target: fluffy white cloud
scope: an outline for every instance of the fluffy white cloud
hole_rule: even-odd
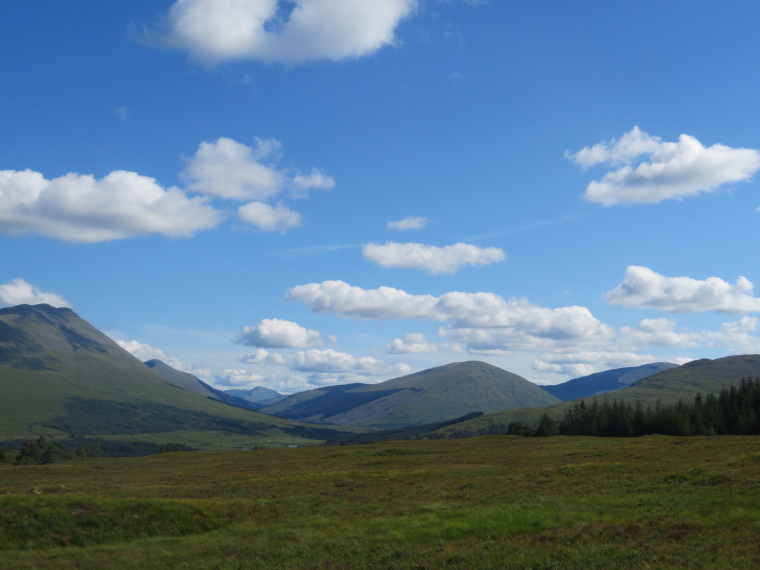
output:
[[[407,333],[403,339],[397,338],[393,339],[386,347],[386,352],[390,354],[430,353],[437,352],[439,347],[434,343],[428,342],[424,334],[420,333]]]
[[[702,336],[698,333],[689,331],[681,332],[676,331],[676,321],[671,319],[643,319],[636,328],[624,326],[620,329],[621,337],[620,344],[629,344],[634,347],[650,347],[693,348],[699,346]]]
[[[306,196],[311,189],[331,190],[335,184],[334,178],[323,173],[314,167],[309,174],[292,173],[285,169],[278,168],[277,163],[282,154],[282,144],[275,139],[256,139],[252,147],[231,139],[223,137],[211,142],[202,142],[194,155],[187,160],[186,167],[182,174],[183,179],[187,181],[187,190],[221,198],[241,201],[254,200],[267,200],[288,189],[295,197],[301,198]]]
[[[760,312],[760,300],[752,295],[753,284],[744,277],[739,277],[733,285],[715,276],[704,280],[697,280],[686,277],[665,277],[645,267],[637,266],[628,266],[624,280],[620,285],[604,294],[604,299],[610,303],[636,308],[653,308],[668,312],[685,313],[713,311],[731,314],[740,314],[750,312]]]
[[[336,351],[332,349],[322,350],[312,349],[289,355],[270,352],[264,349],[259,349],[241,359],[242,362],[253,364],[269,364],[284,365],[293,371],[325,374],[350,372],[369,375],[384,375],[392,372],[397,369],[396,365],[369,357],[355,357],[349,354]]]
[[[597,144],[566,155],[585,168],[599,164],[609,164],[619,166],[616,170],[609,172],[599,181],[592,181],[587,187],[585,196],[587,200],[605,205],[641,203],[658,203],[666,199],[676,199],[712,190],[729,183],[747,180],[760,168],[760,152],[754,149],[734,148],[718,144],[708,147],[703,146],[696,138],[685,134],[680,135],[678,142],[665,142],[634,127],[632,131],[623,135],[620,139]],[[635,164],[643,156],[647,157]]]
[[[140,360],[144,362],[151,360],[160,360],[168,364],[169,357],[166,353],[159,349],[155,348],[150,345],[133,340],[127,341],[117,339],[115,342],[122,348]]]
[[[264,231],[278,231],[283,233],[289,229],[300,225],[302,219],[301,214],[290,209],[281,203],[274,206],[261,202],[253,202],[242,206],[238,210],[238,215],[239,219]]]
[[[757,328],[758,324],[758,318],[746,316],[735,322],[723,323],[718,331],[703,333],[709,346],[718,346],[726,348],[735,354],[755,354],[760,353],[760,337],[752,334]]]
[[[222,373],[213,375],[216,384],[224,386],[232,386],[239,388],[255,387],[260,385],[264,379],[264,376],[244,370],[226,369]]]
[[[234,339],[235,343],[250,346],[269,348],[304,348],[323,345],[323,343],[319,332],[307,329],[294,322],[280,319],[265,319],[253,327],[246,326],[242,334]]]
[[[334,314],[342,317],[363,319],[388,320],[416,319],[420,320],[449,321],[455,329],[475,328],[511,328],[533,336],[559,340],[592,336],[609,337],[613,332],[611,328],[597,320],[586,307],[574,306],[551,309],[536,306],[523,299],[505,299],[493,293],[476,293],[450,292],[437,297],[429,295],[412,295],[400,290],[388,287],[367,290],[349,285],[341,281],[327,281],[322,283],[313,283],[294,287],[287,294],[287,300],[304,302],[313,312]]]
[[[293,193],[295,197],[303,197],[307,195],[309,189],[331,190],[335,185],[335,178],[324,174],[314,167],[308,175],[298,174],[293,177]]]
[[[311,189],[331,190],[335,185],[334,179],[315,168],[308,174],[294,173],[277,167],[276,163],[281,154],[281,144],[275,139],[256,139],[255,146],[249,146],[227,138],[220,138],[215,141],[201,143],[195,155],[189,159],[182,175],[188,185],[188,190],[223,199],[242,201],[255,200],[238,208],[237,215],[238,219],[263,231],[278,231],[282,233],[301,224],[302,216],[281,203],[274,205],[265,202],[287,190],[295,198],[304,198]]]
[[[12,235],[20,235],[31,232],[71,242],[99,242],[152,234],[159,234],[172,237],[189,236],[197,231],[214,227],[222,220],[222,214],[199,197],[190,198],[177,188],[164,189],[151,178],[127,171],[115,171],[98,180],[92,176],[72,173],[47,181],[42,174],[28,170],[24,171],[0,171],[0,231]]]
[[[257,139],[255,147],[251,147],[227,138],[220,138],[213,142],[202,142],[194,156],[189,159],[182,175],[188,182],[188,189],[200,193],[234,200],[262,200],[277,195],[286,184],[286,176],[266,161],[277,157],[281,146],[278,141]]]
[[[60,308],[70,308],[71,306],[64,298],[56,293],[43,291],[36,286],[31,284],[20,278],[17,278],[7,283],[0,284],[0,306],[12,306],[24,304],[34,305],[37,304],[46,304]]]
[[[582,346],[596,346],[608,344],[616,335],[616,330],[588,315],[582,315],[580,322],[568,325],[566,319],[568,314],[559,313],[554,315],[535,313],[533,315],[525,314],[516,324],[492,328],[456,327],[439,329],[439,336],[449,339],[459,345],[468,352],[478,354],[501,354],[519,351],[550,351],[576,349]]]
[[[436,298],[429,295],[411,295],[401,290],[389,287],[382,287],[372,290],[366,290],[337,280],[301,285],[291,288],[285,298],[290,301],[301,301],[308,305],[313,312],[334,314],[343,317],[367,320],[436,319],[435,308]]]
[[[362,249],[364,258],[383,267],[414,269],[424,270],[433,275],[442,274],[453,274],[468,265],[487,265],[502,261],[506,258],[504,251],[495,247],[485,248],[480,248],[474,245],[462,243],[442,247],[413,243],[402,243],[388,242],[384,244],[365,244]]]
[[[197,59],[208,62],[239,59],[253,59],[271,62],[302,62],[321,59],[338,60],[357,58],[372,53],[394,41],[394,30],[401,20],[410,15],[417,4],[417,0],[297,0],[290,2],[275,0],[177,0],[169,11],[166,22],[168,28],[161,39],[165,45],[187,51]]]
[[[538,360],[533,363],[533,368],[538,371],[555,373],[572,377],[580,377],[604,370],[627,367],[639,366],[657,361],[654,356],[623,352],[580,352],[568,354],[554,354],[544,355]]]
[[[424,217],[410,217],[412,216],[396,221],[391,221],[387,222],[387,230],[404,231],[424,228],[430,221]]]

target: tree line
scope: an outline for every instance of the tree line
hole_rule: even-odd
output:
[[[495,423],[475,429],[457,430],[444,435],[430,434],[429,438],[449,438],[454,439],[485,435],[509,435],[535,437],[559,435],[580,435],[600,437],[634,437],[653,434],[681,436],[704,435],[760,435],[760,378],[741,378],[739,383],[723,387],[719,394],[709,393],[705,396],[698,392],[692,401],[679,401],[673,404],[643,405],[639,400],[634,404],[617,399],[595,398],[588,405],[584,399],[567,410],[559,423],[544,413],[537,424],[529,425],[515,420],[509,424]]]
[[[584,435],[602,437],[633,437],[651,434],[682,436],[701,435],[760,435],[760,378],[745,377],[739,383],[723,387],[719,394],[708,393],[705,397],[700,392],[690,401],[664,405],[659,403],[645,407],[639,401],[634,404],[618,400],[593,400],[589,406],[583,401],[567,410],[558,427],[559,435]]]
[[[77,457],[132,457],[179,451],[193,451],[192,447],[177,443],[170,443],[162,444],[140,441],[120,441],[83,438],[63,440],[59,442],[41,437],[27,441],[19,447],[17,441],[0,442],[0,463],[7,463],[16,465],[47,464],[68,460]]]

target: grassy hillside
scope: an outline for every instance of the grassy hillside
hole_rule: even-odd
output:
[[[579,398],[584,398],[599,394],[623,389],[642,379],[667,369],[678,367],[674,363],[653,363],[635,367],[628,367],[604,371],[573,379],[561,384],[550,386],[542,386],[545,390],[563,401],[567,401]]]
[[[743,376],[760,377],[760,355],[737,355],[712,360],[704,359],[694,361],[678,367],[668,369],[642,379],[629,387],[607,394],[601,394],[599,398],[617,399],[633,403],[640,401],[646,405],[654,405],[659,401],[663,403],[674,403],[680,400],[692,400],[697,393],[719,393],[723,386],[738,382]],[[439,430],[436,434],[442,437],[450,437],[455,435],[485,433],[492,426],[505,426],[514,421],[518,421],[528,424],[536,424],[543,413],[548,413],[554,420],[560,420],[567,409],[579,402],[582,398],[545,407],[506,410],[482,416],[475,419]]]
[[[39,435],[127,435],[171,433],[196,438],[189,432],[232,433],[254,435],[278,433],[284,439],[301,441],[325,439],[324,433],[277,418],[231,406],[199,395],[167,381],[124,350],[108,337],[67,309],[58,309],[45,305],[24,305],[0,310],[0,440]],[[189,443],[185,437],[171,441]]]
[[[399,442],[353,447],[320,447],[249,452],[201,453],[172,453],[138,459],[82,459],[59,465],[14,467],[0,465],[0,553],[3,569],[144,568],[227,568],[394,569],[655,568],[755,568],[760,566],[760,494],[760,440],[756,437],[704,437],[682,438],[652,436],[632,439],[483,437],[466,440]]]
[[[450,364],[372,385],[362,384],[331,387],[297,394],[263,410],[289,418],[322,421],[340,425],[355,425],[392,428],[449,420],[471,412],[489,413],[507,408],[549,405],[560,401],[541,388],[514,374],[483,362],[470,361]]]

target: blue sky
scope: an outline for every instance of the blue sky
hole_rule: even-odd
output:
[[[221,388],[261,385],[288,392],[343,382],[375,382],[457,360],[485,360],[539,383],[554,383],[608,368],[760,352],[757,246],[760,155],[757,56],[760,6],[753,2],[514,2],[466,0],[134,0],[127,2],[28,0],[0,5],[2,152],[0,156],[0,305],[45,302],[73,309],[143,360],[158,357]]]

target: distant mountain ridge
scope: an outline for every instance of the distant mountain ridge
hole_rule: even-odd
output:
[[[448,420],[473,412],[487,413],[511,407],[551,405],[559,400],[538,386],[519,376],[484,362],[470,361],[449,364],[375,384],[354,384],[330,387],[298,393],[261,410],[285,418],[342,425],[370,426],[388,429]]]
[[[218,400],[227,404],[239,407],[258,411],[263,405],[230,395],[207,384],[195,376],[189,373],[177,370],[158,359],[154,359],[145,362],[145,364],[168,381],[179,386],[209,398]]]
[[[611,392],[625,388],[644,378],[665,370],[679,366],[672,363],[658,362],[635,367],[627,367],[609,370],[573,379],[561,384],[546,386],[541,386],[547,391],[563,401],[567,401]]]
[[[724,386],[739,383],[742,377],[760,377],[760,355],[755,354],[736,355],[715,359],[702,359],[664,370],[640,380],[628,387],[590,398],[617,400],[634,404],[638,401],[645,405],[654,406],[659,402],[663,404],[673,404],[679,401],[690,401],[699,393],[711,393],[718,394]],[[474,435],[488,430],[490,426],[504,426],[514,421],[534,425],[545,412],[554,420],[560,420],[567,409],[585,399],[587,404],[590,400],[589,396],[545,407],[508,409],[486,415],[463,423],[456,426],[444,428],[435,433],[441,437],[449,437],[455,432]]]
[[[306,426],[227,404],[184,388],[167,380],[123,349],[115,342],[69,309],[40,304],[0,308],[0,438],[47,436],[131,436],[145,435],[153,439],[165,434],[168,442],[193,444],[197,441],[206,442],[224,433],[315,441],[327,439],[334,431]]]
[[[284,398],[287,397],[274,390],[264,387],[258,386],[251,389],[228,389],[223,391],[232,396],[263,405],[271,405]]]

